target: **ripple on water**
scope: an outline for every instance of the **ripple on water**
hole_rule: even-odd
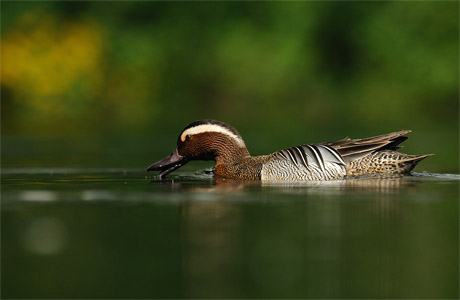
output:
[[[460,180],[460,175],[458,174],[452,174],[444,173],[446,174],[438,173],[431,173],[425,172],[421,173],[415,172],[411,172],[411,175],[415,177],[431,178],[436,179],[456,180]]]
[[[21,168],[2,170],[2,204],[3,208],[25,203],[49,203],[67,201],[137,203],[181,203],[191,201],[219,201],[223,199],[231,201],[255,201],[266,196],[276,198],[276,195],[286,194],[317,195],[336,197],[352,194],[397,194],[427,183],[454,183],[460,181],[460,174],[426,173],[411,172],[411,175],[391,177],[370,176],[355,178],[350,178],[346,180],[306,182],[224,180],[213,177],[209,170],[175,172],[164,180],[159,180],[154,176],[146,176],[144,170],[134,169],[93,169],[71,168],[30,169]]]

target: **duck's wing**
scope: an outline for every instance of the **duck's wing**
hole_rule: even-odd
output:
[[[332,148],[337,151],[346,163],[347,163],[363,157],[375,151],[388,150],[392,150],[394,151],[402,147],[398,146],[408,138],[402,135],[412,132],[409,130],[400,131],[382,135],[361,139],[351,139],[347,138],[337,141],[318,144],[318,146],[324,146]]]
[[[297,146],[289,148],[276,152],[275,154],[278,158],[289,162],[293,164],[298,167],[304,167],[308,169],[312,164],[319,168],[324,172],[329,166],[329,164],[333,163],[338,165],[345,166],[345,162],[341,155],[339,154],[337,150],[327,145],[321,145],[305,145]]]

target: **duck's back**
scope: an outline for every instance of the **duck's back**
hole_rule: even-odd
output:
[[[395,151],[400,148],[399,144],[407,139],[404,135],[411,131],[406,130],[363,139],[345,139],[337,141],[312,145],[304,145],[290,148],[271,154],[269,159],[261,166],[261,180],[293,180],[297,181],[318,180],[328,180],[341,179],[348,175],[396,174],[408,173],[415,167],[418,162],[431,155],[409,155]]]

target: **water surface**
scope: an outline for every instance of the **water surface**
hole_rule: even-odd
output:
[[[88,169],[68,168],[28,169],[11,168],[2,170],[2,298],[437,298],[458,298],[459,266],[459,175],[416,173],[411,176],[392,178],[372,177],[322,183],[302,183],[250,182],[214,179],[209,173],[183,170],[173,173],[170,180],[161,181],[139,169]]]

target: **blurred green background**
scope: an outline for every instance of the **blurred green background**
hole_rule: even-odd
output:
[[[363,1],[247,2],[1,1],[1,25],[2,287],[2,298],[204,298],[458,298],[458,176],[408,177],[378,181],[341,182],[339,186],[272,186],[219,184],[206,175],[172,174],[173,181],[151,181],[145,167],[170,153],[182,128],[196,119],[211,118],[227,122],[238,128],[252,154],[264,154],[295,145],[375,135],[403,129],[413,129],[403,151],[411,154],[436,153],[418,165],[416,171],[459,173],[459,3],[454,1]],[[190,163],[180,171],[203,168],[207,164]]]
[[[423,162],[417,170],[458,173],[459,118],[459,2],[178,2],[38,2],[1,2],[1,69],[2,165],[7,167],[54,166],[110,166],[143,168],[172,151],[177,136],[186,124],[196,119],[211,118],[228,122],[240,130],[252,154],[264,154],[294,145],[338,139],[347,136],[358,138],[404,129],[413,129],[404,151],[412,154],[433,153],[437,155]]]

